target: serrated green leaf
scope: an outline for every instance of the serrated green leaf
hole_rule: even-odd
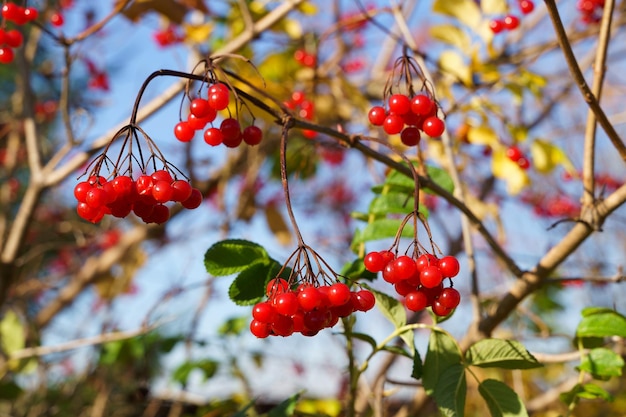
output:
[[[454,46],[463,51],[467,51],[471,44],[470,39],[466,32],[461,28],[457,26],[449,24],[442,24],[430,28],[430,33],[432,37],[450,45]]]
[[[405,214],[411,212],[414,206],[414,198],[403,193],[389,192],[391,193],[382,194],[375,197],[370,204],[368,212],[373,215],[400,214]]]
[[[411,377],[417,380],[421,379],[423,374],[423,363],[421,357],[421,356],[416,348],[413,359],[413,364],[412,368]]]
[[[288,417],[294,415],[296,407],[302,393],[296,393],[276,406],[276,407],[269,411],[268,417]]]
[[[341,276],[345,277],[349,280],[356,280],[363,279],[371,281],[377,278],[377,274],[371,272],[366,269],[363,263],[363,259],[358,258],[353,261],[346,263],[343,267],[340,273]]]
[[[379,219],[367,224],[367,225],[359,235],[360,241],[358,242],[354,242],[352,244],[385,239],[394,237],[402,224],[402,220],[398,219]],[[413,226],[409,221],[405,226],[402,232],[402,237],[413,237]]]
[[[499,381],[491,379],[486,379],[479,384],[479,392],[487,404],[492,417],[527,417],[528,414],[523,403],[517,394],[505,384]]]
[[[592,383],[582,385],[582,391],[577,392],[576,396],[580,398],[589,399],[601,399],[607,401],[613,401],[613,396],[608,392],[601,387]]]
[[[435,329],[431,333],[429,340],[428,350],[424,361],[422,381],[427,394],[433,395],[440,377],[445,370],[450,367],[455,365],[462,364],[462,359],[461,352],[458,345],[454,339],[447,334]]]
[[[593,308],[584,310],[582,319],[578,326],[576,333],[576,337],[611,337],[613,336],[626,337],[626,317],[614,310]]]
[[[229,298],[236,304],[242,306],[253,305],[263,300],[265,293],[267,283],[274,278],[280,269],[280,264],[273,260],[269,260],[262,263],[256,263],[251,265],[246,269],[240,272],[230,285],[229,290]]]
[[[528,369],[540,367],[542,366],[524,347],[521,343],[512,340],[494,339],[484,339],[470,346],[466,354],[466,360],[472,365],[482,367],[498,367],[508,369]]]
[[[584,371],[599,379],[620,376],[622,375],[622,369],[625,363],[621,355],[607,348],[595,348],[582,358],[579,369]]]
[[[248,268],[257,263],[266,263],[269,258],[266,250],[261,246],[255,243],[244,240],[233,239],[218,242],[212,246],[206,251],[204,260],[206,269],[209,274],[216,276],[226,276],[243,271]]]
[[[465,372],[465,367],[461,364],[455,364],[445,369],[440,376],[435,389],[434,398],[443,417],[463,417],[467,390]]]
[[[455,18],[469,27],[475,29],[479,27],[482,19],[481,12],[477,4],[472,0],[435,0],[433,4],[433,11],[442,14]]]

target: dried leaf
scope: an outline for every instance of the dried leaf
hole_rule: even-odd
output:
[[[213,30],[213,26],[210,22],[205,24],[197,25],[184,24],[183,28],[185,35],[185,40],[194,43],[205,43],[209,38]]]
[[[291,245],[292,241],[292,236],[291,232],[280,211],[276,207],[275,205],[269,204],[265,209],[265,214],[267,223],[269,228],[276,238],[281,245],[287,246]]]
[[[135,0],[121,13],[132,21],[136,22],[146,14],[150,12],[156,12],[161,14],[166,17],[170,21],[180,25],[183,22],[184,18],[188,11],[186,6],[175,0]]]

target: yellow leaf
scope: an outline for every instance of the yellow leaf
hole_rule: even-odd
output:
[[[495,131],[488,126],[470,126],[467,134],[467,138],[470,143],[475,144],[485,145],[490,147],[495,148],[499,145],[499,138]]]
[[[463,57],[458,53],[451,50],[441,52],[439,63],[442,70],[456,77],[467,86],[472,86],[472,72],[470,67],[466,63]]]
[[[470,45],[470,39],[466,32],[460,27],[449,24],[442,24],[430,28],[430,33],[432,37],[450,45],[454,46],[462,50],[467,50]]]
[[[292,234],[281,213],[275,206],[270,204],[266,207],[265,211],[266,221],[270,230],[281,245],[287,246],[291,245],[292,241]]]
[[[506,155],[506,150],[502,148],[500,149],[494,150],[492,157],[492,171],[494,176],[505,181],[507,186],[507,192],[511,195],[517,195],[525,187],[530,183],[530,180],[525,170],[524,170],[515,162],[509,159]]]
[[[298,6],[298,11],[306,15],[313,15],[317,14],[318,10],[317,6],[311,3],[312,2],[305,1]]]
[[[508,8],[506,0],[480,0],[480,6],[484,14],[504,14],[507,12]]]
[[[442,14],[450,16],[455,18],[469,27],[473,29],[478,29],[482,20],[481,12],[477,4],[472,0],[435,0],[433,7],[433,11]]]
[[[335,399],[303,399],[296,405],[296,410],[303,414],[312,415],[319,415],[323,414],[324,416],[335,417],[341,414],[342,408],[341,402]]]
[[[23,349],[25,344],[25,335],[24,328],[17,314],[11,310],[8,310],[0,322],[0,346],[5,354],[10,354],[15,351]]]
[[[205,24],[197,25],[186,24],[182,26],[185,33],[185,40],[194,43],[205,43],[209,38],[213,30],[213,26],[210,22]]]
[[[538,139],[531,144],[530,149],[533,165],[536,170],[541,173],[549,173],[558,165],[563,165],[570,173],[574,169],[573,165],[562,149],[544,140]]]
[[[284,19],[283,28],[286,34],[292,39],[299,39],[302,37],[303,33],[302,27],[298,21],[293,19]]]

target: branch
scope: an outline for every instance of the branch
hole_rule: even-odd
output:
[[[595,116],[603,129],[624,161],[626,161],[626,147],[618,134],[600,106],[596,97],[590,89],[578,65],[577,61],[570,44],[556,5],[555,0],[544,0],[557,35],[558,40],[571,74],[578,86],[584,99]]]

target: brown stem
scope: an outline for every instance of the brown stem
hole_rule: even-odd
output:
[[[292,118],[287,118],[284,122],[281,138],[280,151],[280,164],[281,180],[284,193],[286,206],[290,220],[298,241],[298,247],[301,248],[306,246],[304,242],[293,212],[289,191],[286,156],[287,146],[287,142],[289,130],[292,124]]]

